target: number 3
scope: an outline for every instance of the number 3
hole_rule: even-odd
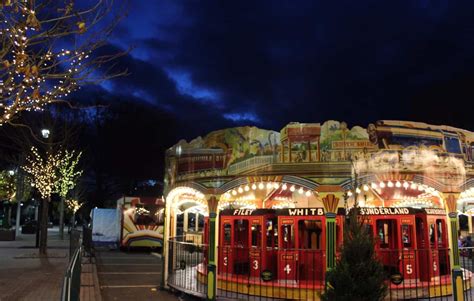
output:
[[[437,271],[437,264],[435,260],[433,263],[433,270],[436,271]]]
[[[225,256],[223,262],[224,266],[227,266],[228,264],[228,258],[226,257]]]
[[[253,263],[253,269],[256,270],[259,268],[259,265],[257,260],[254,260]]]
[[[411,264],[407,264],[406,267],[406,273],[408,274],[412,274],[413,270],[412,269],[412,265]]]

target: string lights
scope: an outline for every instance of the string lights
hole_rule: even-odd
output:
[[[396,194],[395,197],[398,198],[393,204],[394,207],[403,207],[407,206],[420,207],[435,207],[433,200],[436,198],[441,198],[440,193],[433,188],[423,184],[417,184],[413,182],[409,183],[408,181],[396,181],[395,183],[389,180],[390,181],[382,181],[378,183],[374,182],[357,186],[354,190],[347,190],[346,193],[347,197],[352,197],[355,193],[359,194],[363,192],[361,191],[368,192],[370,188],[378,193],[382,193],[384,189],[410,190],[414,192],[417,196],[407,196]],[[363,203],[365,207],[369,207],[373,205]],[[472,196],[474,200],[474,187],[472,190]]]
[[[9,0],[0,2],[0,38],[3,49],[0,53],[0,125],[10,121],[19,113],[23,111],[40,111],[48,104],[59,102],[73,92],[80,88],[82,84],[97,82],[124,74],[120,73],[111,74],[95,72],[98,67],[124,54],[123,53],[98,56],[90,56],[93,51],[104,45],[104,35],[98,34],[102,32],[107,33],[112,29],[113,25],[100,28],[95,26],[111,11],[111,4],[106,1],[100,1],[98,5],[82,10],[75,9],[74,1],[68,1],[61,5],[59,1],[51,8],[47,7],[53,4],[35,6],[34,1]],[[74,45],[73,49],[61,48],[57,45]],[[48,8],[57,12],[53,17],[48,12]],[[46,13],[35,9],[46,9]],[[80,35],[84,37],[75,38]]]
[[[70,190],[74,188],[76,184],[77,178],[81,176],[83,171],[77,169],[78,165],[82,152],[78,152],[77,156],[74,150],[70,152],[67,149],[61,157],[58,167],[59,178],[55,186],[56,191],[58,192],[60,196],[65,198]]]
[[[57,170],[60,165],[62,157],[62,153],[63,152],[59,151],[55,153],[50,152],[46,153],[45,159],[40,155],[35,147],[31,147],[31,155],[26,158],[28,164],[22,167],[22,169],[31,175],[32,185],[37,188],[41,195],[43,199],[47,199],[54,192],[55,184],[59,177]]]
[[[277,194],[271,197],[272,202],[271,208],[295,208],[295,202],[292,197],[279,195],[282,193],[295,193],[300,196],[311,197],[315,192],[309,189],[306,189],[300,186],[290,185],[286,183],[282,183],[269,181],[261,181],[261,182],[249,184],[245,184],[230,190],[223,194],[218,208],[221,210],[230,208],[249,209],[253,209],[257,208],[256,201],[259,200],[263,200],[274,193]],[[265,195],[256,196],[256,194],[263,194]]]
[[[72,200],[67,200],[66,203],[69,210],[71,210],[74,214],[81,208],[82,204],[83,203],[79,203],[77,200],[71,199]]]

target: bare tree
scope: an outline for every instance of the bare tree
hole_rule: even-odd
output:
[[[2,45],[0,52],[0,125],[8,123],[22,111],[41,110],[50,103],[66,102],[65,98],[83,85],[94,84],[118,76],[124,75],[126,71],[121,72],[116,70],[111,62],[126,52],[98,55],[97,50],[107,44],[106,39],[124,14],[125,8],[125,0],[118,5],[112,0],[96,0],[89,8],[72,0],[61,1],[53,0],[0,0],[0,41]],[[108,66],[103,71],[100,67]]]

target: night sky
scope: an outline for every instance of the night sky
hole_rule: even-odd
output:
[[[409,1],[257,1],[156,1],[134,0],[131,5],[129,15],[118,27],[109,47],[124,49],[131,44],[135,48],[120,61],[131,72],[129,76],[101,85],[107,93],[150,104],[177,120],[176,140],[204,134],[210,130],[237,125],[251,125],[278,130],[290,121],[309,122],[321,122],[329,119],[344,120],[352,125],[359,124],[363,126],[378,119],[404,119],[454,125],[474,130],[474,122],[471,116],[474,73],[474,1],[427,0]]]
[[[451,125],[474,131],[473,105],[474,91],[474,2],[441,0],[379,1],[166,1],[132,0],[127,18],[119,24],[104,51],[120,51],[133,45],[133,50],[117,62],[120,67],[128,69],[130,75],[93,87],[86,87],[75,96],[82,100],[127,104],[118,114],[129,114],[132,120],[109,126],[115,135],[106,135],[104,158],[108,159],[111,152],[120,152],[109,164],[124,174],[137,174],[137,178],[162,178],[165,149],[182,139],[191,139],[217,129],[234,126],[251,125],[278,131],[290,122],[323,122],[330,119],[345,121],[351,126],[358,125],[364,126],[377,120],[388,119],[408,120]]]

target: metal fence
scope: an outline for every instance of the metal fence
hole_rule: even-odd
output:
[[[168,272],[169,274],[167,282],[170,287],[186,293],[200,297],[205,297],[207,290],[207,268],[206,255],[208,250],[207,245],[202,244],[198,244],[191,242],[187,242],[184,237],[176,237],[169,240],[169,268]]]
[[[292,249],[276,250],[224,246],[219,248],[218,283],[218,296],[231,299],[264,300],[288,299],[309,300],[320,300],[319,296],[323,292],[325,284],[325,250]]]
[[[80,245],[74,252],[69,264],[63,280],[63,285],[61,295],[61,301],[67,301],[71,300],[74,301],[79,300],[80,295],[81,277],[81,265],[82,257],[81,255],[82,249]]]
[[[244,300],[319,300],[325,288],[325,250],[291,249],[270,249],[246,248],[231,246],[220,246],[218,250],[218,297],[229,299]],[[420,249],[378,250],[377,255],[384,267],[386,275],[387,294],[385,300],[453,300],[450,258],[450,250],[446,248]],[[186,242],[184,236],[169,240],[169,270],[168,285],[183,292],[205,298],[207,288],[207,245]],[[474,301],[473,285],[474,257],[474,248],[460,248],[460,261],[463,274],[463,288],[464,300]]]
[[[464,296],[464,300],[473,301],[474,299],[474,282],[472,278],[474,270],[474,247],[459,247],[460,255],[460,263],[463,270],[463,278],[471,280],[463,282]]]
[[[69,261],[71,261],[74,254],[81,244],[81,231],[74,229],[72,229],[70,233],[69,250]]]

